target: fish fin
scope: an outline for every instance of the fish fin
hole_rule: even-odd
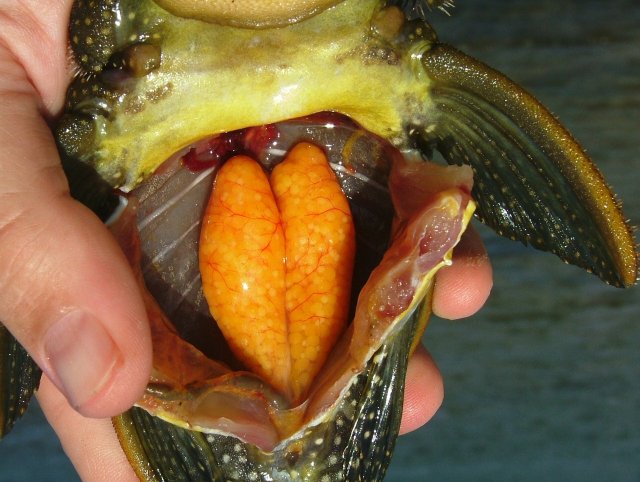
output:
[[[387,5],[396,5],[403,10],[406,16],[410,19],[414,19],[419,18],[425,21],[430,11],[436,9],[447,15],[450,15],[450,10],[455,8],[454,0],[390,0]]]
[[[627,286],[634,284],[637,277],[637,252],[633,235],[620,210],[619,204],[596,167],[578,144],[554,116],[531,95],[500,73],[446,45],[436,44],[422,56],[422,61],[430,79],[433,107],[436,120],[432,127],[414,131],[416,139],[423,152],[436,148],[450,164],[468,164],[472,166],[475,180],[473,194],[479,205],[477,213],[480,219],[501,235],[555,254],[566,262],[586,269],[612,285]]]
[[[203,433],[184,429],[152,416],[142,409],[135,407],[112,420],[121,444],[132,466],[141,480],[148,481],[182,481],[205,480],[217,481],[224,480],[220,462],[216,460],[207,442],[207,436]]]
[[[33,394],[40,384],[41,371],[24,349],[2,324],[0,324],[0,438],[6,435],[12,428],[15,423],[25,412]]]
[[[356,393],[355,419],[350,431],[350,441],[343,451],[345,480],[364,481],[383,481],[394,450],[402,416],[406,370],[416,331],[424,319],[422,306],[426,303],[431,304],[428,296],[408,315],[408,319],[399,325],[398,329],[378,350],[370,360],[365,370],[349,390]]]

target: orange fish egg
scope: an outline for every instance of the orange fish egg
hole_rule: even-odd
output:
[[[204,294],[212,314],[237,358],[253,371],[293,400],[302,399],[347,323],[355,248],[355,231],[348,202],[322,150],[312,144],[302,143],[294,147],[268,177],[258,162],[246,156],[236,156],[225,163],[218,173],[204,217],[201,233],[199,255]]]

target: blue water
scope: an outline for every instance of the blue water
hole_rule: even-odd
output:
[[[421,430],[401,438],[387,480],[396,482],[417,481],[640,481],[640,290],[624,291],[602,285],[599,281],[550,257],[483,232],[495,267],[495,286],[490,301],[478,315],[463,321],[432,320],[424,341],[440,365],[446,384],[445,403],[434,420]],[[438,17],[436,24],[442,39],[484,60],[527,87],[549,106],[583,143],[625,203],[625,212],[635,225],[640,225],[640,5],[636,0],[589,1],[482,0],[473,2],[460,0],[452,18]],[[0,481],[75,481],[77,477],[35,405],[10,436],[0,443]]]

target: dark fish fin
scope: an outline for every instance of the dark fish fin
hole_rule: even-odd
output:
[[[215,434],[205,434],[177,427],[152,416],[142,409],[134,408],[114,420],[122,444],[141,480],[158,481],[189,481],[198,480],[227,481],[337,481],[341,480],[371,482],[383,480],[394,448],[402,414],[404,382],[410,349],[422,310],[419,306],[396,333],[376,353],[363,373],[357,376],[327,420],[311,426],[297,436],[287,440],[272,452],[265,452],[234,437]]]
[[[475,184],[473,194],[479,205],[477,213],[481,220],[502,235],[556,254],[564,261],[585,268],[612,285],[629,286],[636,282],[638,268],[635,239],[620,210],[619,204],[596,167],[578,144],[552,114],[527,92],[498,72],[446,45],[436,45],[424,54],[422,61],[430,79],[435,124],[415,132],[423,152],[436,148],[450,164],[470,164],[474,170]]]
[[[7,434],[12,428],[15,423],[24,413],[34,392],[38,387],[42,373],[39,368],[23,348],[1,323],[0,325],[0,438]]]
[[[414,19],[418,18],[425,20],[430,12],[435,9],[436,9],[450,16],[450,10],[455,7],[454,0],[390,0],[386,3],[389,5],[397,6],[403,10],[406,16],[410,19]]]
[[[150,415],[141,409],[135,407],[112,420],[120,438],[120,442],[140,480],[147,481],[213,481],[224,480],[222,472],[217,469],[216,461],[204,434],[175,426]]]
[[[355,421],[346,435],[350,437],[350,441],[343,451],[345,480],[354,481],[383,481],[394,450],[402,416],[406,370],[417,329],[423,330],[423,304],[431,302],[428,296],[413,312],[402,326],[378,350],[369,362],[364,373],[360,375],[350,390],[356,394]],[[348,409],[349,400],[345,399],[342,404],[346,414]]]

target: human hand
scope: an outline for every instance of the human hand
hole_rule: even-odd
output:
[[[89,210],[71,199],[47,121],[60,112],[71,73],[66,44],[66,31],[71,1],[5,0],[0,5],[0,143],[3,147],[0,156],[0,198],[2,202],[0,225],[0,318],[45,372],[38,396],[42,407],[81,477],[86,480],[136,480],[121,450],[108,417],[127,409],[142,393],[150,374],[151,352],[146,315],[133,275],[112,236]],[[438,275],[434,299],[434,312],[445,318],[458,318],[472,313],[482,305],[491,284],[490,265],[477,239],[470,235],[457,254],[458,261]],[[428,421],[442,401],[442,379],[432,360],[421,348],[412,359],[408,374],[402,431],[407,432]]]

